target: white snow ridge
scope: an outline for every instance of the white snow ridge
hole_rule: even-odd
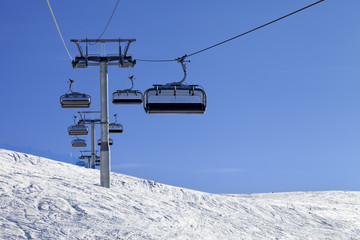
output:
[[[179,188],[116,173],[112,173],[111,189],[99,187],[99,171],[16,152],[0,149],[0,239],[103,239],[144,240],[193,239],[198,240],[207,239],[211,240],[246,239],[360,239],[360,192],[308,192],[241,195],[226,195],[212,194]]]

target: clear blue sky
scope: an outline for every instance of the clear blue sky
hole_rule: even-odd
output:
[[[188,67],[187,83],[203,85],[208,95],[208,107],[206,115],[146,115],[141,106],[110,106],[110,115],[117,113],[125,134],[112,136],[115,145],[111,148],[113,171],[177,186],[215,193],[240,193],[330,190],[360,190],[360,45],[359,18],[360,2],[356,0],[328,0],[323,3],[280,22],[229,43],[192,57]],[[72,117],[76,110],[60,108],[59,97],[67,91],[67,78],[73,78],[73,68],[59,37],[45,0],[39,1],[5,1],[0,10],[1,50],[0,71],[1,84],[0,104],[1,108],[0,143],[19,147],[36,149],[66,155],[79,155],[78,151],[71,147],[71,138],[67,134],[67,127],[73,123]],[[129,1],[122,0],[103,38],[137,38],[129,51],[133,58],[172,59],[191,53],[263,24],[313,2],[308,0],[297,1],[277,0],[188,1],[145,0]],[[93,0],[63,1],[51,0],[51,4],[65,40],[73,57],[79,52],[69,40],[75,38],[97,38],[106,24],[117,0],[97,1]],[[182,71],[179,63],[150,63],[138,62],[132,72],[136,79],[136,88],[144,91],[155,83],[164,84],[182,79]],[[99,110],[99,67],[75,70],[76,90],[91,94],[93,101],[92,110]],[[109,94],[128,85],[129,70],[109,66]]]

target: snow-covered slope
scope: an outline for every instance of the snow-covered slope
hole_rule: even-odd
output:
[[[0,150],[0,239],[153,239],[237,239],[360,239],[360,192],[316,192],[276,193],[245,195],[221,195],[205,193],[171,186],[119,174],[112,173],[111,189],[99,187],[99,171],[79,167],[73,165],[6,150]]]

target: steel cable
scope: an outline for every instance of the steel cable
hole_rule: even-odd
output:
[[[267,23],[255,28],[228,39],[208,47],[203,49],[184,56],[183,59],[190,57],[208,50],[228,42],[238,38],[246,35],[260,29],[279,21],[284,19],[295,14],[305,10],[318,4],[326,0],[320,0],[295,11],[285,15],[281,17]],[[147,59],[149,60],[141,59],[136,59],[137,61],[152,62],[167,62],[178,61],[179,58],[175,59],[163,60],[155,60]]]
[[[108,21],[102,33],[101,34],[98,38],[96,42],[92,44],[89,45],[93,45],[97,43],[101,38],[107,29],[107,28],[109,25],[111,21],[113,16],[114,16],[116,10],[119,4],[120,0],[118,0],[113,11],[111,16]]]
[[[60,30],[56,20],[54,14],[50,5],[49,0],[46,0],[50,11],[54,21],[59,34],[63,44],[67,53],[71,60],[73,60],[73,59],[70,54],[68,49],[65,43]]]

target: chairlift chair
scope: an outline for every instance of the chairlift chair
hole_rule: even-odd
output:
[[[76,63],[76,68],[87,68],[88,64],[87,61],[83,61],[81,60]]]
[[[122,133],[123,131],[123,126],[121,124],[117,123],[117,114],[114,114],[115,121],[114,123],[110,123],[109,126],[109,133]]]
[[[113,141],[110,137],[109,139],[109,145],[112,146],[113,145]],[[101,139],[98,139],[97,143],[100,147],[101,145]]]
[[[96,166],[100,166],[100,161],[101,163],[100,158],[100,156],[96,156],[95,160],[95,164]]]
[[[86,165],[85,161],[81,160],[80,160],[75,164],[82,167],[85,167]]]
[[[169,85],[154,85],[154,88],[146,89],[145,95],[146,101],[144,106],[146,114],[201,114],[205,113],[206,109],[206,95],[205,91],[195,85]]]
[[[130,76],[129,78],[132,84],[132,87],[128,89],[122,90],[118,90],[112,94],[112,103],[114,104],[131,105],[138,104],[142,104],[143,102],[143,94],[138,90],[132,90],[134,86],[133,76]]]
[[[179,82],[170,83],[163,85],[153,85],[154,87],[146,90],[144,94],[145,96],[144,109],[147,114],[201,114],[205,113],[207,103],[206,94],[204,90],[198,87],[198,85],[186,85],[182,83],[185,81],[187,75],[186,70],[186,65],[184,64],[184,60],[186,56],[185,56],[177,61],[181,63],[184,73],[184,78]]]
[[[77,125],[73,125],[68,127],[68,131],[69,135],[88,135],[89,128],[86,126],[82,124],[75,124]]]
[[[115,123],[110,123],[109,126],[109,133],[123,133],[123,126],[121,124]]]
[[[71,89],[71,85],[75,81],[70,79],[70,88],[69,86],[70,93],[67,93],[61,96],[60,99],[61,107],[64,108],[89,108],[91,103],[91,98],[89,95],[82,93],[77,92],[73,92]]]
[[[63,95],[60,97],[61,107],[64,108],[89,108],[91,103],[91,99],[90,96],[82,93],[75,92],[71,92]]]
[[[87,141],[84,139],[77,138],[73,140],[72,141],[72,147],[86,147],[87,145]]]
[[[143,102],[143,95],[140,91],[136,90],[119,90],[115,92],[114,92],[112,96],[112,102],[113,104],[124,105],[129,105],[142,104]]]
[[[76,123],[77,116],[74,116],[74,125],[68,127],[68,134],[71,135],[88,135],[89,128],[86,126],[83,120],[78,121],[78,123]]]

